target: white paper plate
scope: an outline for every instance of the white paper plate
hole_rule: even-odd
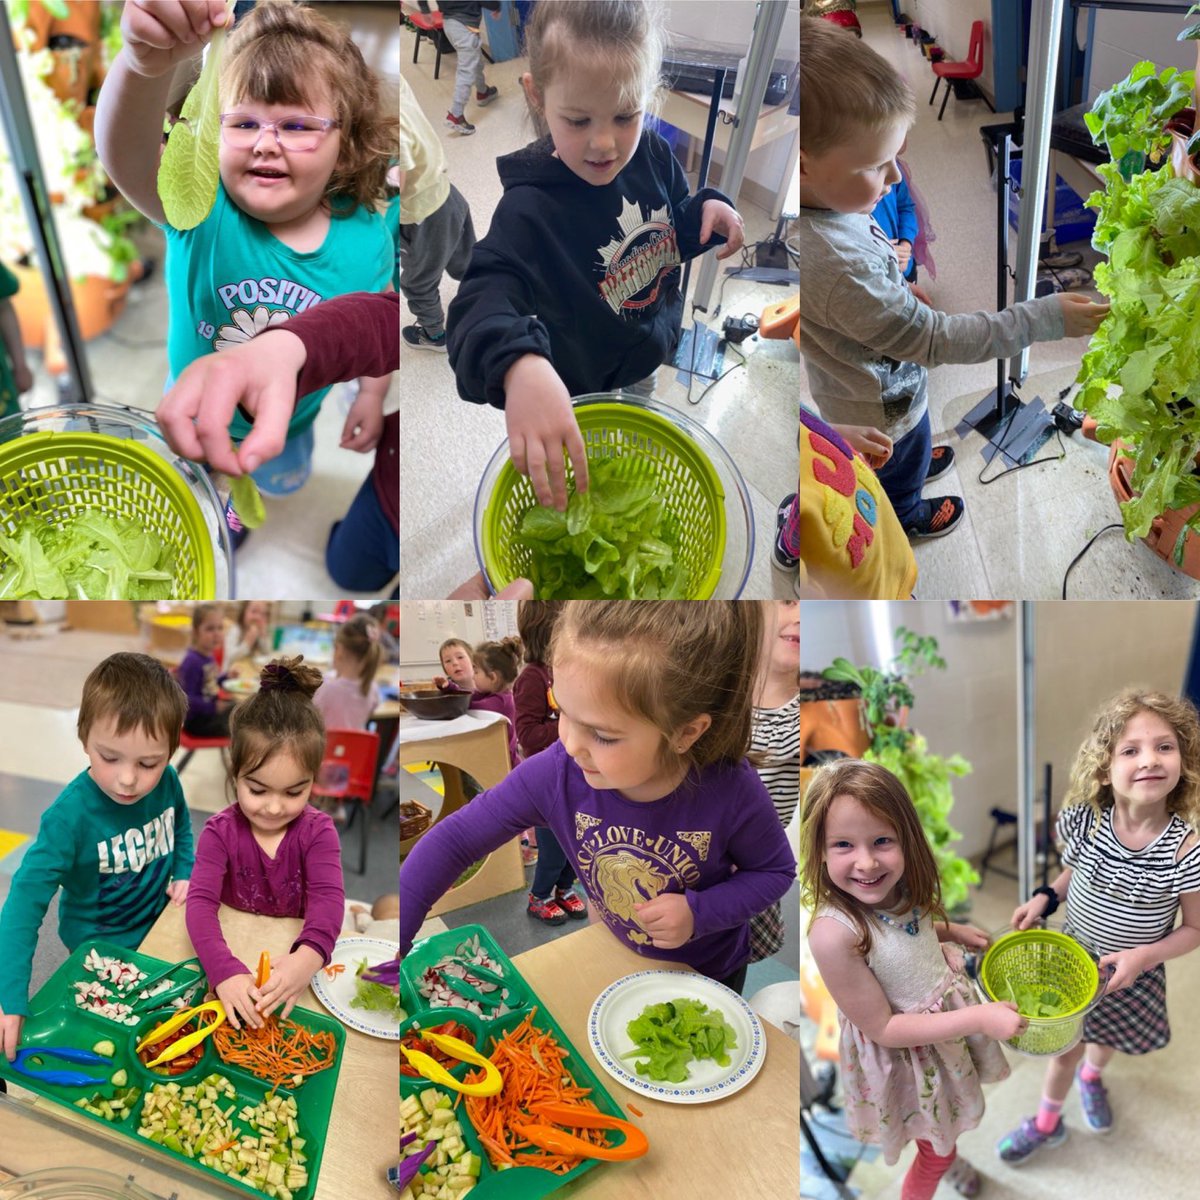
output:
[[[229,677],[220,686],[230,695],[249,696],[255,694],[259,689],[260,684],[258,678],[244,677]]]
[[[762,1025],[753,1010],[738,993],[702,975],[669,971],[645,971],[632,974],[610,985],[595,1001],[588,1018],[588,1040],[600,1067],[626,1087],[648,1097],[668,1102],[691,1104],[721,1099],[744,1088],[760,1070],[765,1059],[766,1043]],[[731,1064],[723,1067],[711,1060],[694,1060],[688,1065],[689,1077],[681,1083],[659,1082],[637,1075],[633,1067],[638,1059],[620,1057],[635,1046],[626,1033],[626,1026],[649,1005],[684,997],[695,999],[721,1012],[735,1031],[737,1047],[730,1051]]]
[[[358,981],[355,972],[360,961],[365,957],[372,966],[398,955],[399,943],[371,937],[349,936],[337,940],[328,966],[341,963],[346,970],[330,979],[323,968],[315,973],[311,982],[312,990],[323,1006],[346,1026],[366,1034],[388,1040],[400,1040],[400,1023],[395,1015],[351,1007]]]

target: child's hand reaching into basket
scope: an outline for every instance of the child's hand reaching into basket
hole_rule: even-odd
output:
[[[271,974],[267,982],[262,986],[256,1008],[264,1019],[268,1017],[282,1004],[281,1018],[286,1019],[300,996],[311,981],[313,976],[324,964],[323,956],[307,944],[302,944],[294,951],[280,958],[271,960]]]
[[[1015,909],[1011,919],[1011,924],[1014,930],[1023,930],[1029,928],[1041,919],[1049,906],[1050,898],[1044,894],[1038,894]]]
[[[980,1020],[980,1031],[985,1035],[999,1041],[1004,1041],[1025,1032],[1029,1022],[1019,1014],[1016,1004],[1008,1001],[999,1001],[979,1005],[977,1009]]]
[[[260,998],[260,991],[255,987],[253,975],[247,973],[229,977],[216,986],[215,991],[224,1008],[228,1020],[235,1030],[239,1030],[243,1027],[238,1018],[248,1026],[254,1028],[262,1028],[263,1018],[255,1011],[255,1004]]]

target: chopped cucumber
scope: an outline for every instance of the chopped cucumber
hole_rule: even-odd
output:
[[[115,1053],[115,1047],[112,1041],[106,1040],[101,1040],[94,1044],[92,1048],[95,1054],[111,1058]]]

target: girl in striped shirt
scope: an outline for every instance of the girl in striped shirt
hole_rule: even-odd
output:
[[[1068,1133],[1060,1112],[1073,1078],[1078,1079],[1085,1128],[1097,1133],[1109,1133],[1114,1122],[1101,1072],[1115,1053],[1144,1054],[1167,1045],[1170,1035],[1166,1004],[1165,961],[1193,950],[1200,942],[1200,719],[1189,701],[1151,691],[1127,690],[1111,699],[1100,711],[1076,758],[1057,828],[1065,868],[1049,888],[1041,888],[1012,914],[1013,928],[1024,929],[1050,914],[1066,899],[1066,930],[1100,952],[1100,970],[1111,970],[1104,1000],[1086,1017],[1081,1044],[1049,1062],[1039,1111],[998,1143],[1000,1159],[1018,1166],[1043,1146],[1060,1146]],[[1175,929],[1175,917],[1182,908],[1182,923]]]

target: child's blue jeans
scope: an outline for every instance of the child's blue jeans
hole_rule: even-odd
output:
[[[927,410],[915,428],[895,442],[892,455],[886,465],[876,473],[894,509],[902,527],[908,529],[919,518],[922,501],[921,491],[931,462],[932,440],[929,416]]]
[[[536,827],[538,857],[531,889],[533,896],[539,899],[552,898],[555,888],[566,891],[575,881],[576,877],[567,857],[551,830],[545,827]]]
[[[332,527],[326,549],[326,567],[337,586],[354,591],[376,591],[385,586],[399,571],[399,548],[398,535],[384,514],[374,487],[373,479],[369,476],[364,482],[346,515]]]

